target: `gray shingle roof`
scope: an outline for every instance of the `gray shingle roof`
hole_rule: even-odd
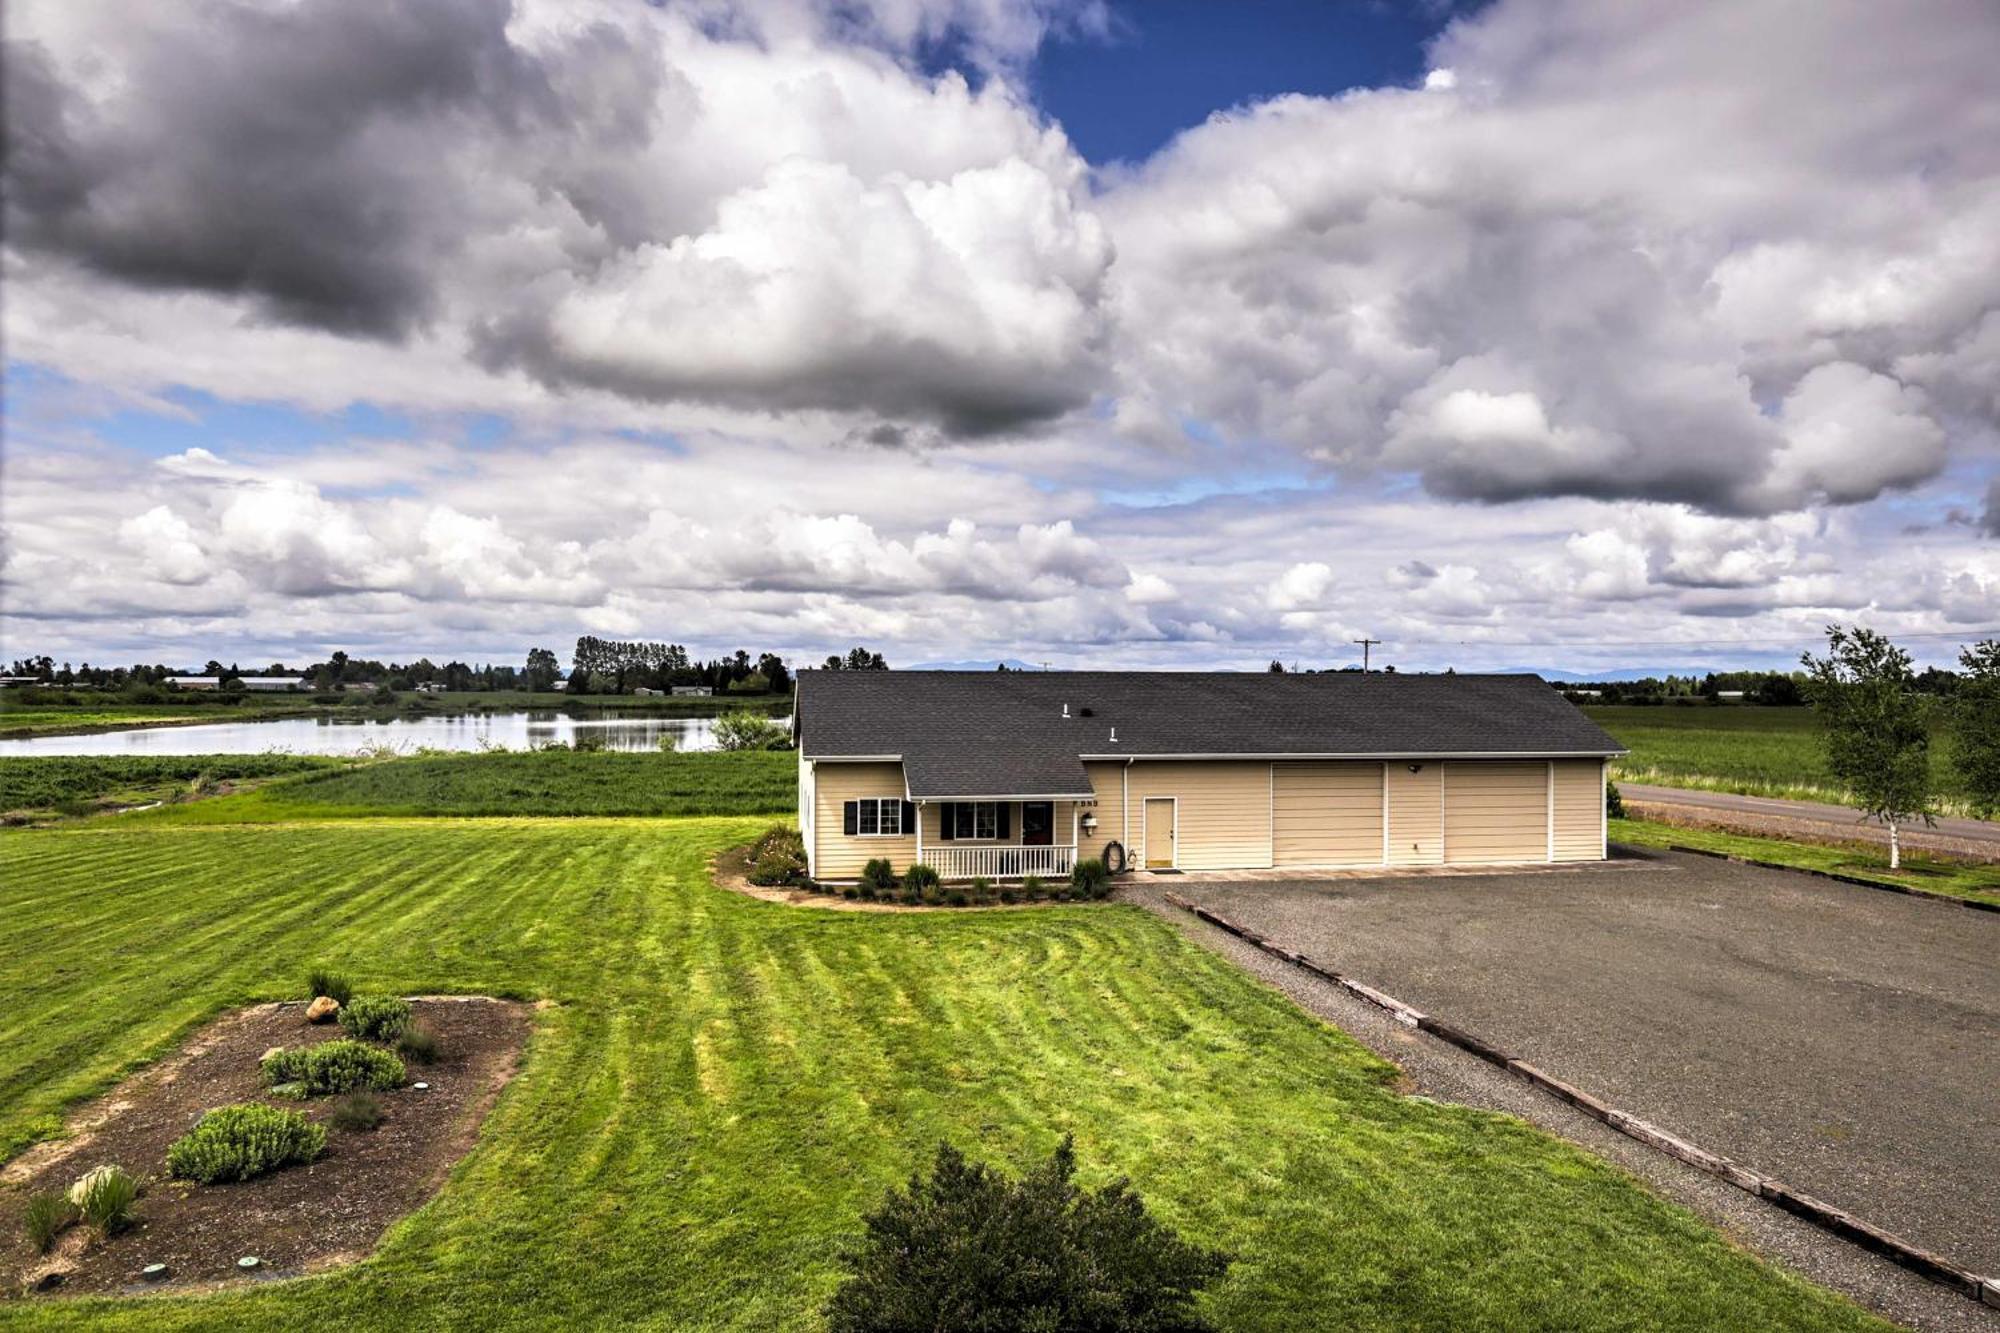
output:
[[[1081,759],[1101,756],[1338,755],[1396,756],[1618,754],[1623,748],[1538,676],[1323,673],[805,671],[798,674],[797,717],[801,747],[807,757],[901,756],[912,798],[1087,795],[1090,790]]]

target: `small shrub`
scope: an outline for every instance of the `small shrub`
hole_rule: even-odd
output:
[[[436,1031],[430,1024],[420,1021],[412,1021],[403,1031],[396,1041],[396,1052],[406,1061],[429,1065],[436,1063],[441,1053],[441,1043]]]
[[[1622,796],[1616,783],[1607,781],[1606,788],[1606,811],[1608,818],[1625,819],[1625,808],[1622,800]]]
[[[344,1008],[352,1000],[352,985],[344,975],[325,968],[315,968],[308,974],[308,999],[324,996],[331,998]]]
[[[60,1234],[77,1220],[78,1211],[65,1195],[57,1193],[42,1193],[29,1198],[25,1212],[25,1227],[29,1241],[38,1254],[46,1254]]]
[[[399,1040],[411,1023],[411,1009],[407,1002],[395,997],[368,996],[357,1000],[341,1009],[338,1016],[341,1027],[354,1038],[389,1043]]]
[[[357,1090],[346,1094],[334,1103],[328,1118],[333,1127],[350,1132],[362,1132],[374,1130],[386,1118],[380,1100],[370,1092]]]
[[[971,900],[966,891],[961,889],[953,889],[946,896],[946,902],[953,907],[964,907],[969,905]]]
[[[970,898],[977,903],[984,903],[990,901],[994,893],[994,881],[987,877],[979,876],[972,879],[970,886]]]
[[[337,1040],[313,1046],[278,1050],[263,1061],[262,1072],[269,1085],[299,1083],[308,1096],[328,1095],[365,1087],[384,1091],[401,1085],[407,1075],[403,1061],[387,1051],[354,1040]]]
[[[921,904],[921,896],[916,890],[903,890],[897,896],[897,900],[905,905],[914,906]]]
[[[137,1179],[116,1165],[94,1168],[72,1186],[69,1199],[83,1220],[101,1237],[117,1234],[130,1226],[139,1192]]]
[[[886,858],[874,858],[865,863],[860,877],[861,882],[875,888],[878,892],[895,888],[897,882],[893,867]]]
[[[901,882],[904,889],[914,891],[920,894],[928,894],[941,887],[941,880],[936,870],[926,863],[915,863],[904,874]]]
[[[1099,899],[1108,895],[1110,883],[1109,873],[1102,860],[1093,858],[1080,861],[1073,868],[1070,883],[1072,894],[1081,899]]]
[[[1224,1275],[1233,1256],[1189,1243],[1148,1213],[1141,1198],[1121,1179],[1093,1193],[1076,1187],[1074,1149],[1067,1137],[1051,1159],[1016,1181],[940,1143],[930,1176],[916,1175],[865,1219],[861,1243],[839,1256],[850,1274],[823,1310],[831,1333],[884,1333],[888,1330],[962,1328],[975,1311],[980,1329],[1148,1329],[1156,1333],[1200,1333],[1213,1327],[1195,1306],[1197,1294]]]
[[[847,896],[851,898],[856,896],[865,901],[875,901],[878,895],[876,889],[871,885],[863,884],[847,890]]]
[[[1036,901],[1043,897],[1047,890],[1045,881],[1039,875],[1027,875],[1021,883],[1021,891],[1024,898],[1029,902]]]
[[[850,885],[842,887],[841,894],[846,900],[854,900],[864,895],[864,890],[855,886]],[[865,891],[867,897],[871,900],[876,896],[872,887],[868,887]]]
[[[797,830],[780,826],[769,830],[753,844],[750,855],[747,876],[750,882],[762,886],[776,886],[798,883],[806,878],[806,856],[802,836]]]
[[[195,1128],[168,1148],[167,1163],[171,1176],[205,1184],[247,1180],[290,1165],[310,1162],[324,1150],[327,1132],[300,1112],[252,1103],[220,1107],[205,1114]]]

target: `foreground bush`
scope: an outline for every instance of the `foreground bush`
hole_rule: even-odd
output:
[[[872,889],[879,893],[895,890],[897,882],[892,864],[885,858],[874,858],[865,863],[860,875],[860,882],[863,887]]]
[[[1199,1333],[1212,1327],[1194,1307],[1195,1296],[1227,1271],[1231,1256],[1187,1243],[1148,1214],[1139,1196],[1121,1179],[1092,1194],[1074,1185],[1074,1147],[1067,1137],[1048,1162],[1015,1181],[941,1143],[930,1176],[914,1176],[906,1190],[893,1190],[880,1208],[866,1218],[864,1240],[841,1256],[851,1275],[824,1309],[831,1333],[885,1333],[931,1329],[1025,1330],[1101,1330],[1105,1333]]]
[[[343,1095],[334,1105],[328,1117],[329,1121],[335,1128],[352,1132],[364,1132],[377,1128],[386,1116],[380,1101],[371,1092],[357,1090]]]
[[[364,997],[344,1005],[337,1016],[342,1029],[357,1039],[389,1043],[398,1041],[411,1022],[411,1009],[407,1002],[395,997]]]
[[[442,1046],[439,1036],[432,1026],[420,1020],[414,1020],[403,1031],[396,1041],[396,1051],[405,1061],[423,1064],[433,1064],[440,1058]]]
[[[365,1087],[384,1091],[401,1085],[407,1074],[402,1060],[387,1051],[353,1040],[336,1040],[313,1046],[282,1049],[266,1057],[261,1067],[265,1080],[273,1087],[296,1083],[307,1096],[328,1095]]]
[[[802,836],[797,830],[780,826],[769,830],[753,844],[749,859],[747,877],[751,883],[762,886],[777,886],[801,883],[806,877],[807,860]]]
[[[325,1148],[326,1131],[301,1113],[260,1104],[243,1104],[217,1108],[204,1115],[194,1130],[168,1147],[167,1166],[172,1177],[206,1184],[247,1180],[290,1165],[313,1161]]]
[[[937,871],[926,863],[915,863],[902,875],[901,884],[906,894],[921,896],[933,894],[939,890],[941,881]]]

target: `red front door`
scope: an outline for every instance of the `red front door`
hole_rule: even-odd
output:
[[[1022,845],[1027,846],[1048,846],[1053,844],[1054,802],[1024,802],[1022,806]]]

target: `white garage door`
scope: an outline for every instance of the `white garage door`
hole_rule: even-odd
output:
[[[1378,763],[1343,762],[1291,762],[1272,765],[1272,862],[1279,866],[1380,865],[1383,861],[1382,765]]]
[[[1444,858],[1447,864],[1493,864],[1548,860],[1549,769],[1545,762],[1499,762],[1461,761],[1444,764]]]

